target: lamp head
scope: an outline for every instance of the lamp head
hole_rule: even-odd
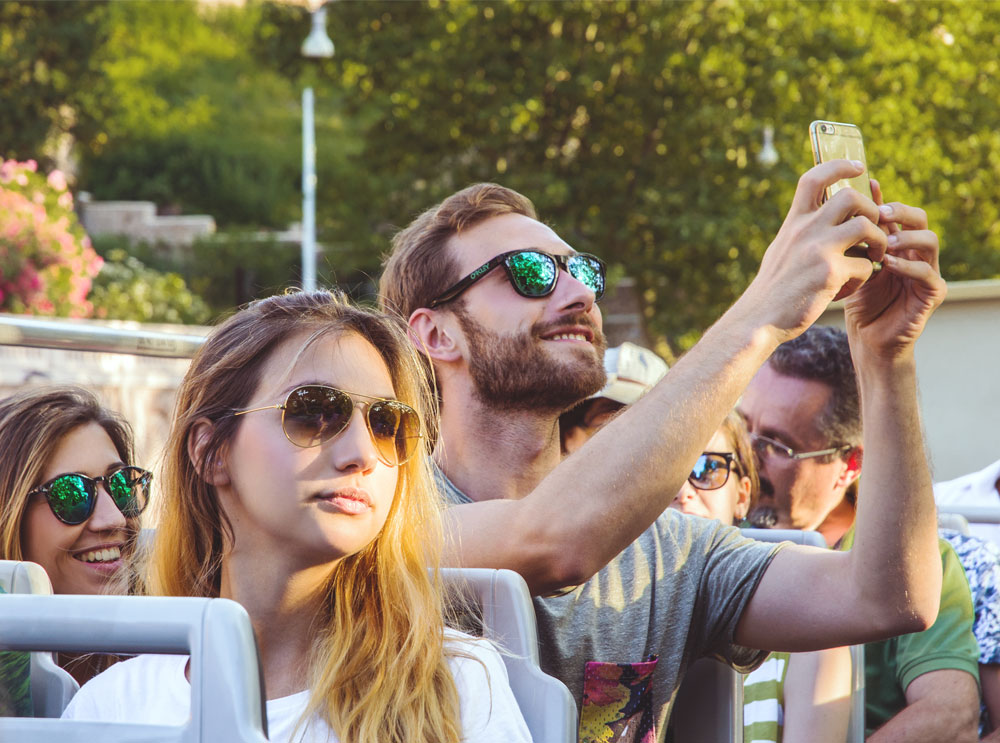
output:
[[[334,44],[326,32],[326,6],[322,6],[312,13],[312,24],[311,31],[301,47],[301,54],[308,58],[330,58],[334,56]]]

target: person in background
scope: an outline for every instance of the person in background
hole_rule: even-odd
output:
[[[1000,459],[980,470],[951,480],[934,483],[934,496],[939,508],[946,511],[950,507],[979,507],[990,508],[1000,511]],[[969,528],[972,535],[991,541],[1000,548],[1000,524],[971,523]]]
[[[841,647],[806,653],[775,652],[769,655],[762,665],[744,676],[744,743],[842,743],[846,736],[850,717],[851,657],[849,648]],[[741,525],[755,506],[759,496],[759,475],[746,424],[739,412],[733,410],[710,441],[670,507],[690,515]]]
[[[0,402],[0,559],[33,561],[45,568],[55,594],[121,594],[135,589],[135,557],[142,513],[148,503],[151,473],[134,465],[134,446],[130,426],[123,418],[102,406],[91,393],[79,387],[45,386],[21,391]],[[81,684],[108,665],[108,655],[58,656],[60,662]]]
[[[780,527],[818,530],[831,548],[857,549],[865,516],[863,495],[856,487],[864,458],[867,474],[873,469],[871,447],[864,446],[869,426],[879,422],[864,418],[852,354],[853,342],[843,330],[815,325],[797,338],[780,345],[752,380],[738,404],[745,417],[760,464],[762,498],[775,507]],[[972,632],[973,612],[968,582],[954,550],[945,540],[937,539],[943,578],[937,619],[928,630],[865,644],[866,734],[870,743],[889,741],[976,741],[979,715],[978,648]],[[899,472],[899,462],[885,470]],[[892,562],[881,569],[894,569]]]
[[[635,402],[664,376],[668,369],[666,362],[653,351],[630,342],[624,342],[619,346],[607,349],[604,356],[604,366],[607,376],[607,381],[601,390],[560,416],[559,421],[562,451],[565,456],[575,451],[622,409]]]
[[[1000,728],[1000,549],[992,542],[951,529],[943,528],[938,532],[952,546],[961,562],[968,581],[973,602],[974,616],[973,630],[979,649],[979,674],[982,700],[980,714],[979,730],[981,735]]]

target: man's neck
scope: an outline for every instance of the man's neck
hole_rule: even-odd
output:
[[[854,523],[856,512],[854,506],[845,498],[828,514],[826,518],[816,529],[823,537],[829,547],[834,547],[843,537]]]
[[[442,405],[441,434],[434,455],[437,464],[452,483],[473,501],[500,499],[519,499],[530,493],[560,462],[561,454],[557,416],[553,413],[545,414],[503,411],[483,406],[478,400],[453,400]]]

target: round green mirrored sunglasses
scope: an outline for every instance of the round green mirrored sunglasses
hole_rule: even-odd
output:
[[[94,513],[98,494],[97,488],[99,484],[103,485],[117,507],[126,518],[138,517],[147,505],[152,473],[135,466],[123,466],[106,475],[94,478],[77,473],[61,474],[29,492],[29,496],[43,493],[52,512],[60,521],[69,525],[77,525],[86,521]]]

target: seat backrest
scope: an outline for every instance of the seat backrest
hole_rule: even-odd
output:
[[[539,666],[536,619],[527,586],[519,574],[508,570],[447,568],[440,571],[448,589],[460,591],[481,611],[484,636],[496,643],[500,648],[514,695],[534,740],[546,743],[575,743],[577,735],[577,708],[569,690],[561,681],[542,672]]]
[[[31,652],[30,663],[30,687],[34,717],[58,717],[80,687],[71,675],[56,664],[50,652]],[[31,562],[2,560],[0,564],[0,587],[8,594],[52,595],[52,587],[46,572],[40,565]]]
[[[944,512],[938,511],[938,529],[948,529],[956,531],[966,536],[970,535],[969,520],[961,514]]]
[[[855,645],[850,647],[852,663],[851,682],[851,707],[848,730],[848,743],[863,743],[865,736],[865,694],[864,645]],[[745,536],[761,541],[771,542],[790,541],[800,544],[826,548],[826,542],[818,532],[812,531],[772,529],[741,529]]]
[[[743,677],[727,665],[709,658],[699,658],[687,669],[675,698],[670,720],[673,731],[673,740],[677,743],[737,743],[743,741]]]
[[[224,599],[153,597],[0,595],[0,649],[120,653],[169,653],[190,655],[191,717],[184,726],[137,725],[30,718],[0,718],[0,740],[24,741],[58,740],[64,743],[106,743],[147,741],[161,743],[214,743],[221,740],[236,743],[263,743],[266,739],[261,675],[255,640],[248,616],[240,604]]]

